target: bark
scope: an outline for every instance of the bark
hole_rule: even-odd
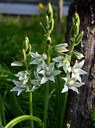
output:
[[[84,30],[84,36],[83,41],[82,41],[80,46],[76,48],[76,49],[80,51],[84,54],[85,58],[85,61],[84,70],[87,71],[88,74],[84,77],[82,79],[85,83],[85,85],[80,88],[80,94],[78,95],[72,92],[69,92],[69,97],[67,107],[67,122],[68,120],[71,124],[71,128],[93,128],[92,124],[91,123],[90,113],[91,109],[95,106],[95,0],[76,0],[71,4],[69,12],[68,19],[67,34],[68,32],[66,39],[70,45],[70,32],[72,17],[75,11],[77,11],[80,17],[81,22],[80,27],[80,31]]]

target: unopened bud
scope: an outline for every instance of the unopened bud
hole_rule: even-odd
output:
[[[54,19],[52,19],[50,23],[50,32],[52,32],[54,27]]]
[[[53,12],[52,7],[50,3],[48,3],[48,5],[47,14],[50,20],[53,18]]]
[[[47,37],[47,44],[51,44],[52,40],[51,41],[51,37]]]
[[[22,51],[23,53],[23,57],[25,61],[26,59],[26,53],[24,48]]]

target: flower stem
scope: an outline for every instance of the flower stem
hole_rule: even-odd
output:
[[[44,104],[44,114],[43,121],[46,128],[47,122],[47,117],[48,105],[48,99],[49,87],[49,83],[48,81],[45,87],[45,91]]]
[[[44,103],[44,114],[43,121],[46,128],[47,123],[46,119],[47,121],[47,117],[48,105],[48,101],[49,87],[49,80],[46,84],[45,88],[45,92]],[[47,62],[48,67],[50,64],[50,58],[51,60],[50,53],[50,45],[48,45],[48,49],[47,53],[48,51],[47,56],[48,54]]]
[[[68,96],[68,92],[65,92],[63,95],[63,101],[64,99],[63,104],[61,111],[60,124],[60,128],[63,128],[64,117],[65,115],[66,108]]]
[[[60,121],[60,128],[63,128],[64,119],[66,108],[68,96],[68,92],[65,92],[63,95],[63,99],[62,97],[63,102],[61,103],[63,103],[61,112]],[[70,60],[69,61],[71,62],[74,49],[74,41],[71,46],[70,53],[69,51]],[[68,77],[69,73],[69,71],[66,76]]]
[[[29,92],[29,107],[30,115],[33,116],[33,110],[32,107],[33,109],[32,98],[32,92]],[[31,128],[35,128],[34,127],[33,121],[30,122]]]

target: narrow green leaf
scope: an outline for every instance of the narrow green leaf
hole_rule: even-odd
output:
[[[28,115],[25,115],[17,117],[9,122],[5,127],[6,128],[12,128],[17,124],[25,120],[31,120],[36,122],[42,127],[40,128],[45,128],[43,122],[37,117]]]
[[[2,97],[1,96],[0,94],[0,125],[5,125],[6,121],[5,120],[5,109]]]

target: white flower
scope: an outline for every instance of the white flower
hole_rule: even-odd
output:
[[[76,61],[74,66],[73,66],[71,70],[72,72],[72,77],[73,77],[77,80],[81,82],[81,78],[80,75],[87,74],[87,72],[86,72],[82,69],[80,68],[82,68],[84,64],[84,60],[82,60],[82,61],[78,63],[78,61]]]
[[[49,80],[55,82],[54,76],[58,75],[62,72],[59,70],[54,70],[54,63],[51,63],[49,67],[45,64],[44,65],[43,71],[42,69],[39,73],[43,75],[42,79],[41,80],[40,84],[43,84]]]
[[[69,50],[65,48],[69,46],[68,45],[67,43],[62,43],[64,44],[60,44],[56,45],[55,50],[60,53],[63,53],[68,51]]]
[[[19,93],[16,95],[20,95],[21,92],[25,90],[27,92],[31,91],[29,89],[28,83],[27,85],[30,75],[28,71],[27,73],[26,69],[25,71],[21,71],[16,74],[15,76],[17,76],[19,80],[20,81],[14,80],[13,81],[13,82],[16,86],[12,89],[9,91],[13,92],[11,91],[16,91]]]
[[[28,85],[27,84],[23,84],[23,82],[19,81],[13,80],[13,82],[16,86],[9,91],[13,92],[11,91],[17,91],[18,92],[17,94],[18,96],[22,93],[21,92],[25,90],[27,92],[29,92],[30,91]]]
[[[23,66],[23,63],[20,61],[16,61],[12,63],[11,62],[11,66],[19,66],[17,67],[22,66]]]
[[[70,65],[69,56],[67,55],[64,56],[61,56],[54,58],[53,59],[54,62],[58,62],[58,64],[59,62],[58,67],[63,67],[63,69],[65,72],[66,74],[68,70],[70,73],[71,69]]]
[[[29,64],[34,64],[38,65],[37,68],[37,72],[41,70],[45,62],[44,62],[47,58],[46,54],[43,54],[41,55],[36,52],[37,53],[30,52],[31,57],[35,59]]]
[[[34,72],[35,78],[35,80],[31,80],[32,86],[33,84],[32,91],[32,92],[36,91],[41,85],[40,84],[41,78],[38,74],[38,72]]]
[[[74,79],[76,78],[69,78],[71,77],[65,78],[63,76],[63,78],[65,81],[64,88],[62,89],[62,93],[66,92],[70,89],[78,93],[79,93],[78,88],[79,87],[85,84],[82,82],[78,82]]]
[[[32,92],[33,92],[37,90],[40,86],[40,81],[37,79],[33,80],[31,80],[32,85],[33,83]]]
[[[29,72],[25,70],[26,71],[21,71],[16,74],[15,77],[16,75],[19,79],[19,80],[23,82],[23,84],[26,84],[27,83],[30,76],[30,73]]]
[[[79,60],[83,58],[85,56],[83,54],[77,51],[73,51],[73,53]]]

